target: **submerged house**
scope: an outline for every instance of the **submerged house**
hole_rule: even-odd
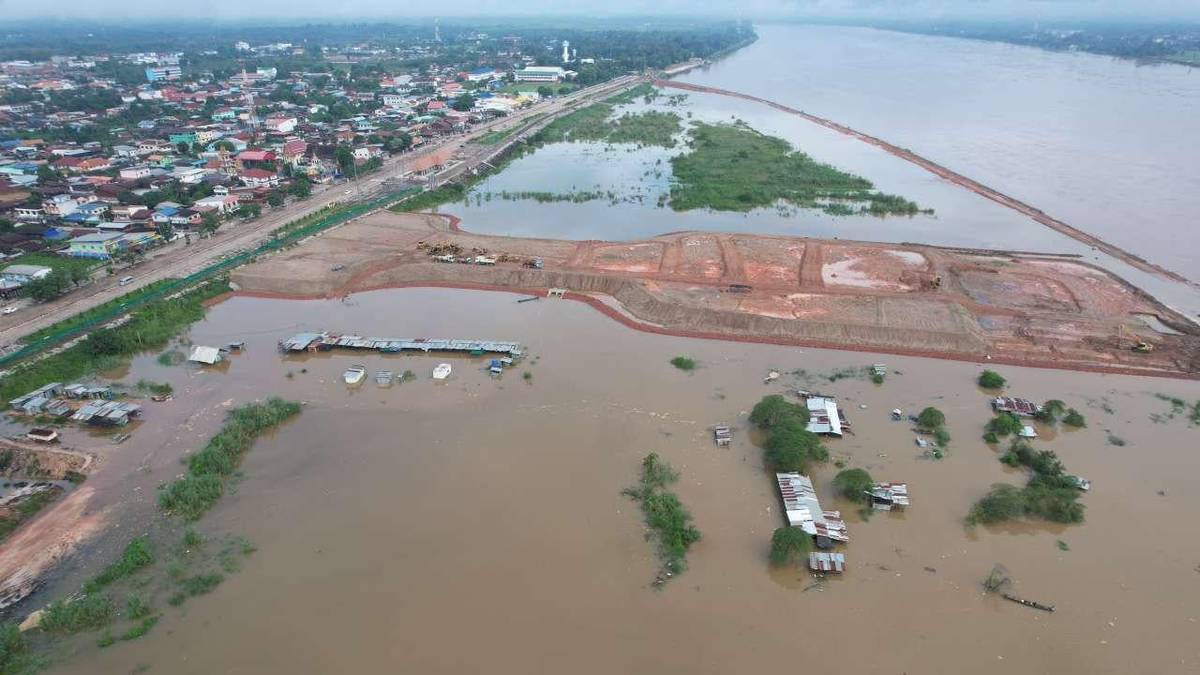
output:
[[[992,407],[996,413],[1006,412],[1022,416],[1030,417],[1034,416],[1041,411],[1041,406],[1025,399],[1005,397],[998,397],[992,400]]]
[[[141,412],[141,406],[137,404],[117,401],[94,401],[84,405],[72,416],[73,420],[100,426],[124,426],[133,418],[139,416]]]
[[[816,544],[822,548],[829,548],[834,541],[841,542],[848,542],[848,535],[845,523],[838,511],[827,511],[822,509],[817,498],[815,490],[810,478],[796,472],[776,473],[777,480],[789,526],[798,527],[815,538]]]
[[[909,505],[908,487],[906,483],[879,482],[873,485],[872,489],[868,492],[873,508],[888,511],[895,509],[901,510]]]
[[[208,346],[203,346],[197,345],[192,350],[187,361],[208,365],[212,365],[221,361],[223,357],[219,348]]]
[[[36,414],[42,411],[57,396],[62,393],[62,382],[52,382],[42,387],[10,401],[10,407],[29,414]]]
[[[806,429],[814,434],[842,437],[844,429],[848,425],[843,419],[835,398],[816,395],[807,395],[804,400],[811,417]]]

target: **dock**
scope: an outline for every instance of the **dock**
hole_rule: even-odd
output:
[[[351,334],[339,334],[324,332],[310,332],[297,334],[279,342],[280,350],[287,353],[329,351],[335,348],[378,351],[382,353],[399,353],[407,351],[432,352],[463,352],[473,355],[502,354],[515,358],[522,356],[521,344],[517,342],[469,339],[365,337]]]

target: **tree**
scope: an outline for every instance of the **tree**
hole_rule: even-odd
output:
[[[823,461],[828,458],[828,452],[821,443],[819,437],[806,429],[806,422],[801,422],[798,417],[789,417],[771,429],[770,434],[764,445],[767,461],[779,471],[805,473],[811,461]]]
[[[1085,417],[1074,408],[1069,408],[1062,420],[1065,425],[1077,428],[1081,428],[1086,427]]]
[[[871,476],[866,470],[858,468],[841,470],[833,479],[833,488],[843,496],[854,501],[862,501],[867,493],[873,488],[875,482]]]
[[[216,232],[220,225],[220,221],[219,217],[215,211],[210,211],[202,215],[201,232],[204,234],[210,236]]]
[[[295,179],[289,187],[289,192],[298,199],[307,199],[311,194],[311,182],[305,177],[301,177],[296,179]]]
[[[475,98],[469,94],[462,94],[451,103],[451,108],[457,111],[465,112],[471,110],[475,103]]]
[[[60,295],[72,285],[70,273],[62,269],[55,269],[44,278],[34,280],[25,286],[30,297],[36,301],[42,302],[54,299]]]
[[[83,349],[93,356],[98,356],[113,355],[121,353],[123,349],[123,343],[119,335],[112,329],[103,328],[93,332],[83,343]]]
[[[1006,383],[1006,379],[994,371],[988,370],[984,370],[980,375],[978,379],[979,386],[988,389],[1001,389]]]
[[[1036,414],[1037,419],[1049,424],[1053,424],[1057,422],[1059,417],[1065,413],[1067,408],[1064,402],[1056,399],[1052,399],[1045,402]]]
[[[279,207],[283,205],[285,201],[285,197],[283,192],[279,190],[274,190],[267,196],[267,203],[272,207]]]
[[[188,155],[189,153],[190,147],[188,143],[184,141],[181,141],[176,144],[176,149],[179,155]]]
[[[10,233],[14,231],[15,227],[13,223],[9,219],[0,218],[0,233]]]
[[[536,91],[540,98],[548,98],[553,96],[553,91],[550,87],[542,85],[538,87]]]
[[[812,538],[799,527],[782,527],[776,529],[772,536],[769,557],[770,562],[774,565],[780,566],[801,561],[812,547]]]
[[[37,173],[38,182],[43,183],[52,182],[63,178],[62,174],[48,164],[43,164],[38,166]]]
[[[920,427],[929,430],[933,430],[943,426],[945,422],[945,416],[941,411],[934,407],[926,407],[918,416],[917,422]]]
[[[170,241],[174,235],[174,228],[172,224],[168,222],[164,222],[156,225],[156,233],[165,241]]]
[[[999,437],[1020,433],[1024,425],[1015,414],[1008,412],[1002,412],[989,421],[985,428],[988,433],[994,434]]]
[[[753,408],[749,418],[750,422],[763,429],[768,429],[778,425],[784,418],[795,417],[804,424],[808,424],[809,414],[807,409],[797,404],[786,401],[783,396],[775,394],[763,397]]]
[[[68,271],[72,284],[78,286],[87,281],[91,278],[90,272],[82,267],[78,266],[72,266]]]
[[[335,159],[343,174],[349,174],[354,165],[355,161],[354,154],[351,148],[345,145],[338,145],[335,151]]]
[[[971,524],[982,523],[987,524],[1019,518],[1025,514],[1025,498],[1024,491],[1014,485],[1006,484],[994,484],[990,492],[973,507],[967,520]]]
[[[261,206],[256,203],[249,203],[243,204],[239,207],[239,212],[246,218],[252,220],[258,218],[261,214]]]
[[[569,94],[572,90],[572,88],[568,86],[562,86],[557,91],[558,95],[564,95]]]

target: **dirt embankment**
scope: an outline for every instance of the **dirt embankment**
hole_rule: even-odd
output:
[[[304,244],[235,271],[232,281],[249,294],[294,297],[333,296],[388,287],[429,286],[493,289],[544,293],[558,287],[628,326],[645,331],[703,338],[750,341],[1115,372],[1194,377],[1200,370],[1200,336],[1155,334],[1139,317],[1153,314],[1169,325],[1187,327],[1183,318],[1099,268],[1069,257],[759,235],[683,232],[632,242],[565,241],[480,235],[462,231],[452,219],[435,214],[379,213],[331,231]],[[434,262],[433,254],[455,253],[458,259],[487,254],[498,261],[491,265]],[[1130,348],[1134,339],[1153,342],[1154,354],[1135,354]]]
[[[67,492],[65,497],[54,502],[25,522],[0,543],[0,610],[10,606],[32,593],[43,575],[84,540],[98,532],[102,525],[102,515],[89,510],[95,490],[84,485]],[[0,459],[4,460],[3,476],[10,478],[49,480],[79,479],[94,468],[94,455],[66,448],[41,446],[10,440],[0,440]],[[61,487],[53,490],[61,493]]]
[[[811,122],[878,147],[893,155],[917,165],[938,176],[1029,217],[1037,222],[1087,245],[1093,247],[1142,271],[1194,286],[1199,285],[1178,273],[1165,268],[1053,217],[1041,210],[903,148],[825,118],[766,99],[751,95],[723,89],[668,80],[658,79],[652,82],[657,86],[721,95],[762,103],[780,111],[801,117]]]

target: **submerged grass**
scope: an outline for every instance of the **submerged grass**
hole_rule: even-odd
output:
[[[657,540],[659,556],[667,576],[679,574],[686,569],[686,554],[691,545],[700,539],[700,532],[692,523],[692,517],[674,493],[668,491],[667,487],[678,479],[678,473],[654,452],[643,458],[641,476],[637,486],[625,489],[623,493],[639,502],[642,508],[646,523]]]
[[[742,212],[774,205],[781,201],[805,208],[819,208],[832,215],[868,214],[873,215],[913,215],[924,212],[914,203],[901,197],[877,192],[870,181],[816,161],[803,152],[795,151],[787,141],[755,131],[743,122],[731,124],[695,124],[689,131],[691,151],[670,159],[675,179],[670,191],[670,205],[676,212],[701,208]]]
[[[155,559],[153,552],[146,537],[136,537],[127,544],[119,559],[107,567],[98,575],[86,583],[83,589],[85,593],[94,593],[151,565]]]
[[[299,403],[272,397],[263,402],[249,404],[232,410],[224,427],[203,448],[188,459],[186,475],[162,487],[159,494],[159,504],[165,510],[182,516],[188,520],[196,520],[223,495],[225,479],[233,473],[242,456],[251,446],[256,438],[300,412],[301,408]]]

